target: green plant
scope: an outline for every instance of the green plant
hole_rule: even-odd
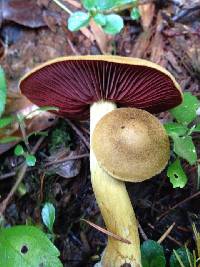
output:
[[[55,219],[55,210],[54,206],[50,203],[45,203],[42,212],[42,219],[44,223],[47,227],[51,234],[46,234],[38,228],[34,226],[27,225],[15,226],[8,228],[0,228],[0,266],[13,267],[17,266],[24,267],[36,267],[40,266],[51,267],[61,267],[63,266],[59,258],[60,254],[58,250],[49,239],[54,240],[55,236],[53,232],[53,226]]]
[[[143,243],[141,247],[142,259],[142,266],[145,267],[166,267],[166,261],[163,248],[160,244],[155,241],[151,240],[148,240]],[[185,247],[181,247],[176,250],[173,250],[173,253],[171,254],[170,261],[170,267],[197,267],[197,264],[198,260],[196,260],[195,252],[194,250],[193,255],[186,246]]]
[[[138,1],[136,0],[83,0],[82,2],[84,9],[85,7],[86,12],[80,11],[75,12],[71,14],[68,20],[68,29],[71,31],[77,31],[83,27],[87,27],[89,24],[92,18],[98,26],[99,25],[103,29],[105,33],[113,35],[119,33],[124,26],[123,18],[119,14],[115,14],[125,10],[130,9],[130,15],[133,20],[137,20],[140,18],[140,14],[138,8],[137,9]],[[57,0],[53,0],[62,7],[63,7],[61,3]],[[72,13],[69,10],[68,13]]]
[[[174,160],[169,166],[167,171],[167,175],[174,188],[178,187],[183,188],[186,184],[188,179],[182,167],[181,163],[181,159],[185,160],[191,165],[196,165],[198,173],[198,187],[199,189],[200,177],[200,167],[198,163],[196,149],[193,140],[192,134],[200,132],[200,123],[198,122],[198,118],[197,111],[200,106],[200,101],[194,96],[191,93],[187,92],[184,95],[183,103],[174,109],[170,110],[170,112],[175,122],[164,123],[166,124],[164,126],[168,134],[172,141],[173,145],[173,154]]]
[[[5,108],[6,101],[7,89],[7,85],[6,83],[5,74],[3,69],[0,65],[0,118],[3,113]]]

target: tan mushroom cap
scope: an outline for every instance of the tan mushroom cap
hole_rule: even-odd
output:
[[[132,108],[121,108],[112,111],[105,115],[96,125],[92,138],[92,148],[101,167],[105,169],[110,175],[120,180],[134,182],[140,182],[150,178],[161,172],[165,167],[169,159],[170,153],[169,139],[164,128],[157,118],[143,110]]]

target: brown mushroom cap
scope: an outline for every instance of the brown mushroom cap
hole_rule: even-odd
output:
[[[97,101],[106,100],[115,102],[119,106],[126,106],[144,109],[153,113],[157,113],[171,108],[181,103],[182,99],[182,94],[179,86],[171,74],[166,70],[158,65],[142,59],[104,55],[98,56],[77,56],[63,57],[52,60],[34,69],[23,78],[20,83],[21,92],[29,98],[34,103],[39,106],[52,106],[60,108],[58,114],[64,117],[68,117],[74,119],[83,119],[89,117],[89,109],[90,105]]]
[[[145,111],[133,108],[121,108],[112,111],[105,115],[97,124],[94,130],[92,138],[92,148],[101,167],[105,169],[110,175],[120,180],[134,182],[140,182],[150,178],[161,172],[165,167],[169,159],[170,151],[169,140],[164,128],[157,118]]]

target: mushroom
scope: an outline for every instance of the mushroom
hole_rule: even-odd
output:
[[[76,120],[83,120],[89,117],[90,111],[90,135],[92,136],[95,126],[102,117],[109,112],[117,108],[117,105],[121,107],[132,107],[140,109],[144,109],[152,113],[157,113],[174,107],[182,102],[182,94],[179,86],[171,74],[166,70],[158,65],[145,60],[106,55],[102,56],[73,56],[57,58],[39,66],[23,77],[20,83],[20,89],[32,102],[39,106],[54,106],[59,108],[58,115]],[[101,266],[106,267],[119,267],[123,266],[134,267],[141,267],[140,250],[140,245],[137,233],[136,221],[134,213],[124,182],[114,178],[100,167],[91,148],[90,155],[90,165],[92,185],[99,206],[108,230],[128,240],[130,245],[110,237],[108,239],[108,244],[103,257]]]

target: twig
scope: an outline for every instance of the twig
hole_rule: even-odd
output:
[[[181,201],[170,208],[166,211],[156,218],[157,221],[164,217],[165,216],[170,212],[178,207],[183,204],[196,197],[200,195],[200,191],[196,192],[195,194],[188,197],[182,201]]]
[[[78,155],[70,156],[60,159],[56,161],[49,162],[44,165],[44,167],[48,167],[54,164],[62,163],[67,161],[79,159],[87,157],[89,157],[89,154],[87,153]],[[9,173],[5,174],[4,174],[0,176],[0,180],[2,180],[15,176],[17,172],[15,171]],[[34,170],[39,168],[39,167],[38,165],[35,169],[35,167],[29,168],[28,167],[27,172],[31,171],[35,171]]]
[[[172,241],[177,245],[181,247],[184,245],[182,243],[178,241],[170,235],[169,234],[166,238],[170,239]],[[151,229],[155,230],[155,228],[152,224],[148,223],[148,225]]]
[[[14,185],[11,190],[7,196],[5,200],[4,199],[0,205],[0,215],[4,215],[3,214],[7,206],[17,189],[19,185],[23,179],[26,173],[28,166],[26,163],[24,163],[19,171],[17,179]],[[45,138],[43,135],[38,141],[34,147],[33,146],[32,153],[30,154],[35,154],[38,149]]]
[[[90,145],[86,138],[85,137],[75,124],[70,121],[69,119],[65,119],[70,126],[82,140],[88,149],[90,149]]]
[[[157,243],[161,244],[164,240],[170,233],[174,227],[175,225],[175,221],[164,233],[159,239],[157,242]]]
[[[91,226],[103,233],[106,234],[111,237],[122,242],[127,244],[131,244],[131,242],[129,240],[125,239],[124,238],[117,235],[105,229],[104,229],[101,227],[85,219],[80,219],[83,221],[87,223]]]
[[[89,157],[90,155],[87,153],[79,155],[77,155],[69,156],[55,161],[49,162],[45,164],[45,167],[52,166],[50,165],[61,163],[72,160],[80,159],[85,157]]]
[[[54,2],[65,11],[69,14],[71,15],[72,13],[72,11],[70,10],[63,4],[58,0],[51,0]]]

